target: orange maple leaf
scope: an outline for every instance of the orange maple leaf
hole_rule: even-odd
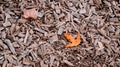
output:
[[[67,48],[76,46],[80,44],[81,42],[80,33],[78,33],[76,38],[72,38],[74,37],[72,35],[68,33],[64,33],[64,37],[69,41],[72,43],[66,44],[65,48],[66,47]]]

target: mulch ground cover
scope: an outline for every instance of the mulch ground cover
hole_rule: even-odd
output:
[[[120,13],[120,0],[0,0],[0,67],[120,67]]]

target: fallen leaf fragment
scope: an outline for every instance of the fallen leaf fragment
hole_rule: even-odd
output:
[[[72,42],[76,41],[75,40],[72,35],[68,33],[64,33],[64,37],[69,41]]]
[[[64,33],[64,37],[69,41],[72,43],[66,44],[65,48],[66,47],[67,48],[76,46],[80,44],[81,42],[80,33],[78,33],[76,38],[74,38],[71,34],[67,33]]]
[[[26,19],[31,19],[29,18],[33,19],[37,19],[38,13],[38,11],[34,8],[32,9],[25,10],[27,9],[23,10],[23,17]]]

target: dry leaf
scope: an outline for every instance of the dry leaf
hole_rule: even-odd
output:
[[[38,12],[34,7],[33,9],[23,10],[24,15],[22,16],[26,19],[32,18],[33,19],[37,19],[38,13]]]
[[[81,33],[78,33],[76,38],[74,39],[72,35],[68,33],[64,33],[64,36],[67,40],[71,42],[72,43],[67,44],[65,47],[67,48],[76,46],[80,44],[81,43],[80,34]]]

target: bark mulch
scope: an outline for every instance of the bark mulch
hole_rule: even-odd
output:
[[[120,15],[120,1],[118,0],[0,0],[0,67],[120,67]],[[64,32],[68,32],[72,34],[73,37],[76,37],[77,32],[80,32],[81,39],[81,43],[78,46],[69,48],[65,48],[65,45],[70,42],[68,42],[63,35]],[[23,16],[24,14],[23,10],[28,10],[30,9],[34,9],[39,12],[38,13],[37,15],[37,19],[27,18],[26,20]],[[35,13],[31,13],[31,15],[33,14]]]

